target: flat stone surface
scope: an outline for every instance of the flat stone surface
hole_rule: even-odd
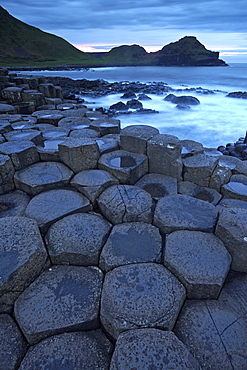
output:
[[[133,369],[154,369],[158,370],[173,369],[200,369],[199,365],[182,342],[170,331],[165,331],[149,328],[144,329],[130,330],[119,335],[112,358],[110,370]]]
[[[150,194],[144,190],[136,186],[128,185],[113,185],[101,193],[98,199],[98,205],[102,213],[111,223],[116,224],[127,222],[138,222],[136,221],[151,223],[153,216],[153,205],[152,198]]]
[[[58,127],[61,127],[66,128],[72,130],[76,129],[89,128],[89,126],[91,122],[88,118],[84,117],[65,117],[58,122]]]
[[[174,177],[167,176],[160,174],[146,174],[136,183],[134,184],[139,187],[140,187],[149,193],[155,201],[157,201],[161,198],[167,195],[176,195],[177,193],[177,181]]]
[[[160,228],[163,233],[170,233],[174,231],[183,229],[213,232],[217,219],[217,211],[214,205],[207,202],[184,195],[179,194],[174,196],[167,196],[160,199],[157,204],[154,215],[154,225]]]
[[[103,136],[109,134],[119,134],[120,130],[120,120],[106,117],[104,118],[102,118],[96,119],[90,123],[90,128],[95,130],[99,132]]]
[[[0,339],[0,350],[1,366],[0,364],[1,369],[8,370],[17,369],[27,350],[27,346],[25,340],[13,319],[12,319],[10,315],[6,314],[0,314],[0,330],[1,334]]]
[[[0,219],[0,303],[0,312],[8,312],[10,311],[15,300],[21,293],[42,271],[48,265],[48,256],[42,239],[36,221],[23,217],[5,217]]]
[[[17,216],[21,216],[23,215],[28,204],[30,200],[30,197],[26,194],[20,191],[15,191],[12,193],[4,194],[0,196],[0,218],[7,217]]]
[[[66,331],[91,330],[99,327],[99,307],[103,278],[103,273],[96,267],[66,266],[53,266],[47,270],[36,279],[20,296],[15,303],[15,317],[21,329],[29,343],[33,344],[48,336]]]
[[[226,184],[222,186],[221,190],[223,195],[227,197],[245,201],[247,201],[247,176],[239,174],[240,175],[235,175],[231,176],[230,181]]]
[[[40,145],[42,142],[43,141],[42,136],[40,131],[36,130],[14,130],[12,131],[4,134],[6,140],[11,141],[23,141],[25,140],[33,142],[36,145]]]
[[[247,361],[247,325],[246,318],[241,317],[234,311],[217,301],[187,301],[182,310],[175,327],[175,333],[178,337],[186,346],[199,363],[202,369],[224,369],[228,370],[237,369],[245,369]]]
[[[199,154],[201,154],[204,152],[204,148],[202,144],[198,142],[191,140],[181,140],[182,148],[182,153],[181,151],[182,158],[184,158]]]
[[[119,184],[119,181],[113,175],[106,171],[102,170],[94,169],[82,171],[76,174],[69,183],[84,195],[94,204],[96,200],[99,196],[106,188],[110,186]]]
[[[24,140],[22,141],[13,141],[7,142],[0,144],[0,153],[10,156],[12,162],[16,170],[19,170],[39,161],[39,156],[35,144],[30,141]]]
[[[97,214],[78,213],[65,217],[52,225],[47,234],[45,239],[49,254],[53,264],[64,264],[88,266],[91,265],[97,265],[99,261],[99,255],[110,231],[110,224],[101,216]]]
[[[80,370],[97,369],[108,370],[110,363],[111,345],[103,333],[96,331],[91,331],[87,332],[80,332],[66,333],[52,336],[31,347],[22,362],[19,370],[31,370],[41,368],[45,369],[74,370]]]
[[[98,146],[95,140],[91,138],[83,137],[85,138],[70,138],[62,143],[58,145],[60,160],[73,170],[73,172],[77,173],[83,170],[92,169],[97,168],[97,164],[100,154]]]
[[[107,136],[96,139],[100,152],[100,154],[102,154],[117,150],[119,149],[119,141],[117,137],[118,135],[109,134],[109,136],[112,135],[112,137],[107,137]]]
[[[132,126],[128,126],[121,130],[120,135],[120,143],[121,149],[128,151],[144,154],[148,153],[147,152],[147,141],[153,137],[155,135],[159,134],[159,130],[151,126],[145,125],[134,125]]]
[[[100,133],[95,130],[87,128],[84,128],[80,129],[76,129],[71,131],[69,135],[69,136],[74,138],[87,137],[96,138],[100,136]]]
[[[14,106],[7,104],[0,104],[0,114],[4,113],[15,112],[15,110]]]
[[[137,263],[118,267],[107,273],[104,282],[101,301],[101,321],[105,329],[115,340],[121,332],[132,329],[148,327],[158,327],[167,330],[172,330],[179,312],[183,304],[186,295],[184,287],[171,272],[161,265],[153,263]]]
[[[188,181],[182,181],[178,183],[178,192],[184,195],[190,196],[195,198],[209,202],[213,204],[213,205],[217,205],[220,200],[221,200],[222,196],[219,192],[214,189],[208,188],[210,187],[205,187],[197,185],[192,182]]]
[[[120,183],[125,184],[133,184],[137,181],[144,175],[148,172],[148,158],[143,154],[134,153],[123,150],[118,150],[104,154],[99,158],[98,165],[100,169],[105,170],[109,172],[118,179]]]
[[[88,199],[81,194],[77,192],[70,190],[60,189],[43,192],[35,196],[29,203],[26,209],[25,215],[36,220],[43,233],[45,233],[51,224],[66,216],[70,214],[81,212],[85,212],[90,211],[92,207]]]
[[[114,226],[101,252],[99,267],[105,271],[108,271],[119,266],[128,264],[144,262],[154,262],[161,263],[162,239],[158,229],[152,225],[142,222],[130,222],[128,223],[121,224]]]
[[[183,159],[184,169],[184,180],[193,182],[201,186],[208,187],[209,185],[210,178],[218,162],[218,157],[214,157],[208,156],[204,154],[197,154],[197,155]]]
[[[231,269],[242,272],[247,272],[247,210],[242,208],[224,208],[220,213],[218,222],[216,227],[215,234],[222,240],[232,257],[232,262]]]
[[[70,180],[73,175],[73,173],[68,167],[61,163],[57,162],[39,162],[25,168],[19,171],[15,171],[14,180],[16,188],[25,192],[31,195],[36,195],[41,192],[58,188],[64,187],[68,184]]]
[[[53,129],[48,130],[44,130],[42,133],[42,135],[44,140],[52,140],[59,139],[59,138],[68,136],[70,130],[58,127],[54,127]]]
[[[192,299],[217,299],[230,267],[231,261],[231,257],[227,251],[222,241],[213,234],[196,231],[181,230],[174,232],[167,236],[164,251],[164,264],[183,284],[186,288],[187,294],[187,298]]]

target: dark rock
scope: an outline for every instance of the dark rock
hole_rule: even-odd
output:
[[[14,189],[14,181],[13,181],[15,170],[12,162],[9,156],[0,154],[0,194],[4,194]]]
[[[217,299],[230,267],[231,258],[222,241],[212,234],[196,231],[180,230],[172,233],[167,236],[164,251],[164,264],[183,284],[186,288],[187,294],[187,298],[192,299]]]
[[[226,96],[229,97],[234,98],[247,99],[247,92],[237,91],[239,92],[232,92],[227,94]]]
[[[196,97],[190,96],[176,96],[173,94],[169,94],[163,99],[166,101],[173,102],[171,103],[178,104],[184,104],[189,106],[192,105],[196,105],[200,104],[200,102]]]
[[[14,321],[9,314],[0,314],[0,330],[1,334],[0,339],[0,348],[1,368],[5,370],[10,370],[19,368],[20,363],[24,356],[27,350],[27,345],[19,329]]]
[[[91,122],[88,118],[84,117],[78,117],[71,116],[63,118],[58,122],[58,127],[66,128],[67,129],[71,130],[78,129],[89,128],[89,126]]]
[[[143,93],[142,93],[138,95],[138,100],[152,100],[152,98]]]
[[[170,233],[177,230],[181,230],[185,229],[212,232],[214,229],[217,219],[217,212],[214,206],[210,203],[184,195],[177,194],[179,195],[174,195],[166,196],[160,199],[157,204],[154,215],[154,220],[153,222],[155,226],[159,227],[162,233]]]
[[[111,105],[109,109],[117,111],[125,111],[129,109],[129,107],[125,104],[123,102],[119,102],[117,103],[116,103],[112,105]]]
[[[155,201],[157,201],[161,198],[167,195],[173,195],[177,194],[177,180],[174,178],[160,174],[156,174],[152,173],[151,174],[147,174],[142,177],[135,185],[143,189],[149,193]]]
[[[177,109],[182,110],[190,110],[191,109],[190,105],[186,104],[177,104],[176,107]]]
[[[229,182],[228,183],[223,185],[221,189],[224,196],[236,199],[241,200],[247,201],[247,176],[238,174],[239,175],[232,175]]]
[[[161,263],[161,256],[162,240],[158,229],[152,225],[141,222],[129,222],[114,226],[101,252],[99,265],[103,270],[107,272],[112,269],[119,266],[128,264],[144,262],[152,262]]]
[[[75,370],[102,369],[108,369],[110,365],[110,361],[112,349],[112,345],[101,331],[89,331],[87,332],[78,332],[68,333],[52,336],[31,347],[22,362],[19,370],[28,370],[37,369],[42,366],[45,369],[54,369],[67,370],[71,369]]]
[[[120,130],[120,120],[115,119],[111,118],[105,118],[101,119],[97,119],[91,122],[90,124],[90,128],[95,130],[99,132],[102,136],[110,134],[119,134]]]
[[[218,157],[211,157],[204,154],[197,154],[197,155],[189,157],[183,159],[184,169],[184,180],[193,182],[198,185],[206,187],[208,187],[211,176],[216,166],[218,161]]]
[[[136,221],[151,223],[153,215],[153,204],[152,199],[150,194],[144,190],[136,186],[128,185],[113,185],[105,190],[98,198],[98,205],[102,213],[111,223],[116,224],[127,222],[138,222]]]
[[[36,146],[32,142],[28,141],[9,141],[11,142],[7,142],[0,144],[0,153],[8,155],[10,157],[13,164],[16,170],[20,170],[30,165],[39,161],[39,157]]]
[[[33,344],[51,335],[61,333],[68,331],[89,330],[96,329],[99,325],[99,308],[103,277],[101,270],[96,267],[66,266],[53,266],[38,277],[19,297],[15,303],[15,317],[21,329],[29,343]]]
[[[99,255],[110,231],[110,224],[99,215],[97,214],[78,213],[63,218],[52,225],[45,237],[46,243],[52,263],[55,264],[63,264],[84,266],[97,265],[99,260]]]
[[[126,104],[129,108],[130,109],[139,109],[143,107],[143,105],[139,100],[133,99],[129,101],[128,100]]]
[[[153,263],[138,263],[117,267],[106,274],[102,292],[100,318],[105,329],[115,340],[121,332],[132,329],[151,327],[158,327],[167,330],[171,330],[175,323],[178,314],[183,304],[185,297],[185,288],[170,271],[161,265]]]
[[[30,197],[26,194],[22,192],[18,191],[13,191],[15,192],[11,193],[0,195],[0,218],[6,217],[21,216],[23,215],[28,204],[30,200]]]
[[[208,188],[210,187],[205,187],[199,186],[191,182],[187,181],[181,181],[183,182],[179,182],[178,186],[179,188],[178,192],[181,194],[193,197],[202,200],[212,203],[213,205],[217,205],[220,200],[222,197],[222,195],[214,189]]]
[[[126,92],[120,97],[123,99],[136,99],[136,94],[134,92],[130,91]]]
[[[155,135],[159,134],[159,130],[151,126],[145,125],[135,125],[131,126],[128,126],[121,130],[120,135],[120,143],[121,149],[132,152],[146,154],[147,150],[147,141],[151,139]]]

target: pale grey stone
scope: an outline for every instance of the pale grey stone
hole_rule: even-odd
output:
[[[121,149],[128,151],[142,154],[146,154],[147,152],[147,141],[150,139],[155,135],[159,134],[159,130],[151,126],[145,125],[131,125],[133,126],[128,126],[121,130],[120,135],[120,145]]]

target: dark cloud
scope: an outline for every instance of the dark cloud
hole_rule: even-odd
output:
[[[0,4],[13,15],[27,23],[48,31],[59,29],[84,30],[89,28],[102,29],[111,29],[119,27],[129,27],[139,29],[142,27],[153,29],[182,29],[206,31],[233,32],[246,32],[246,21],[247,13],[246,0],[197,0],[195,3],[190,0],[172,0],[164,2],[163,0],[90,0],[85,1],[69,0],[59,0],[52,2],[49,0],[11,0],[2,0]]]

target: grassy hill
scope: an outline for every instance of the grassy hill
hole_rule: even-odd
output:
[[[1,37],[0,50],[0,65],[23,65],[28,66],[43,65],[72,64],[88,64],[88,59],[92,60],[92,56],[82,52],[60,37],[44,32],[39,29],[26,24],[10,15],[5,9],[0,6],[0,33]]]

